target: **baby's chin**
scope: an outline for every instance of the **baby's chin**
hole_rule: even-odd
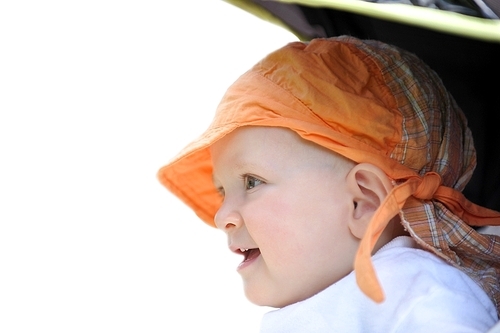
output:
[[[313,296],[325,288],[316,291],[310,291],[306,293],[292,293],[281,290],[281,291],[278,290],[274,293],[263,292],[259,291],[259,292],[252,293],[251,290],[245,289],[245,295],[248,300],[252,303],[259,306],[265,307],[278,308],[282,308],[287,306],[298,302],[303,301]]]
[[[283,297],[285,293],[281,292],[271,293],[259,291],[256,292],[251,290],[252,289],[245,288],[245,295],[248,300],[252,303],[258,306],[276,308],[282,308],[288,305],[296,303],[290,298]]]
[[[267,299],[263,299],[249,296],[247,294],[247,299],[252,303],[258,306],[265,307],[275,308],[277,309],[285,307],[292,304],[297,302],[278,299],[270,299],[268,296]]]

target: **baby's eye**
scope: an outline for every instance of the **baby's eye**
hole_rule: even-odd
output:
[[[248,190],[252,189],[255,187],[264,183],[263,181],[253,176],[249,175],[244,175],[243,177],[245,189]]]

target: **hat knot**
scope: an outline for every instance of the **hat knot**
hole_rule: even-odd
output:
[[[440,175],[434,172],[427,172],[421,179],[421,183],[417,187],[413,195],[415,197],[419,199],[428,200],[432,199],[435,193],[441,184],[441,179]]]

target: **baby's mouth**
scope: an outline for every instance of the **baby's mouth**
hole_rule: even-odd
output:
[[[260,255],[260,249],[258,248],[250,249],[246,249],[240,248],[239,251],[244,255],[244,259],[242,263],[244,263],[252,260],[256,258]]]

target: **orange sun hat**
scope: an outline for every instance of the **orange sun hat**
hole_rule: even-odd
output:
[[[390,219],[399,214],[404,226],[417,243],[462,270],[484,288],[499,309],[500,299],[500,239],[495,236],[478,234],[472,226],[500,225],[500,213],[476,205],[467,200],[461,193],[471,176],[477,162],[471,134],[464,115],[437,75],[413,54],[380,42],[343,36],[333,38],[315,39],[308,43],[293,42],[270,54],[245,73],[227,90],[216,111],[215,117],[208,129],[158,172],[159,181],[190,207],[205,222],[214,227],[214,217],[222,201],[212,182],[212,165],[208,147],[238,127],[247,126],[272,126],[289,128],[305,139],[334,151],[358,163],[366,162],[378,166],[394,181],[395,186],[375,213],[362,240],[354,264],[358,284],[363,292],[377,302],[383,301],[384,296],[371,262],[371,254],[376,242]]]

